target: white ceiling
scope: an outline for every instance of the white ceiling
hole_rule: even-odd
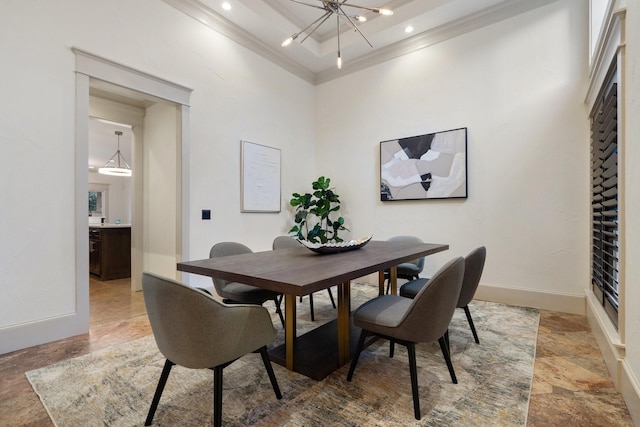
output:
[[[324,11],[289,0],[162,0],[170,5],[305,79],[315,84],[324,82],[459,35],[549,3],[554,0],[339,0],[344,12],[364,15],[368,21],[357,26],[371,43],[373,48],[354,30],[342,23],[340,41],[344,68],[338,70],[336,66],[337,48],[337,24],[335,14],[320,26],[317,31],[301,44],[302,35],[288,47],[281,47],[282,42],[291,35],[300,31],[323,15]],[[349,4],[370,7],[383,7],[393,10],[393,16],[384,16],[349,6]],[[298,0],[303,3],[322,6],[322,0]],[[414,29],[413,33],[406,33],[405,28],[410,24]],[[223,8],[224,2],[231,4],[230,11]]]

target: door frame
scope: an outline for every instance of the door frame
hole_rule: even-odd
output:
[[[76,309],[78,326],[89,325],[89,261],[88,222],[86,200],[88,189],[88,169],[87,165],[88,153],[89,91],[92,78],[111,84],[146,94],[177,104],[181,120],[179,148],[181,153],[180,171],[176,197],[180,208],[176,240],[176,252],[178,260],[189,259],[189,155],[190,151],[189,130],[190,97],[192,89],[134,69],[80,49],[72,48],[76,58],[76,152],[75,165],[76,173],[75,186],[76,216],[75,220],[76,250]],[[132,245],[142,248],[143,232],[138,232]],[[136,180],[134,194],[139,194],[142,189],[142,180]],[[139,290],[139,281],[132,279],[132,290]],[[142,252],[133,256],[141,257],[138,265],[142,266]],[[142,211],[133,214],[141,219]],[[131,272],[140,275],[141,271]]]

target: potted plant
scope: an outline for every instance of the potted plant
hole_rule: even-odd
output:
[[[344,225],[344,218],[340,216],[335,220],[331,218],[336,215],[340,208],[340,203],[339,196],[330,186],[330,179],[320,176],[317,180],[312,183],[313,193],[304,193],[306,194],[293,193],[289,204],[297,210],[294,219],[295,224],[289,231],[289,233],[295,233],[298,239],[318,243],[325,244],[329,242],[344,242],[339,236],[339,231],[345,230],[350,231]]]

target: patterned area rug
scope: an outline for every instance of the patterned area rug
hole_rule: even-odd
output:
[[[526,421],[539,317],[537,310],[493,303],[474,301],[469,305],[482,344],[475,344],[462,309],[457,309],[450,328],[452,359],[459,383],[453,385],[437,342],[417,345],[419,391],[422,416],[420,421],[414,420],[407,355],[403,346],[397,346],[394,358],[388,358],[388,342],[378,341],[363,352],[352,382],[346,382],[347,365],[318,383],[275,364],[274,368],[283,396],[282,400],[276,399],[259,356],[255,353],[246,356],[224,369],[223,424],[231,426],[262,425],[271,426],[524,426]],[[164,361],[152,336],[143,338],[26,373],[28,378],[56,426],[136,426],[143,425]],[[153,422],[154,426],[212,425],[213,373],[209,370],[195,370],[174,366]],[[298,334],[333,318],[335,314],[326,292],[314,293],[315,322],[310,322],[307,298],[298,304]],[[352,308],[377,295],[377,286],[352,284]],[[281,323],[273,313],[274,324],[280,331],[276,344],[282,341]]]

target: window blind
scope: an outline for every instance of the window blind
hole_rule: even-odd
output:
[[[592,288],[616,327],[618,323],[619,283],[619,255],[618,222],[619,216],[618,193],[618,152],[617,103],[617,75],[615,67],[609,74],[591,116],[591,147],[592,219]]]

